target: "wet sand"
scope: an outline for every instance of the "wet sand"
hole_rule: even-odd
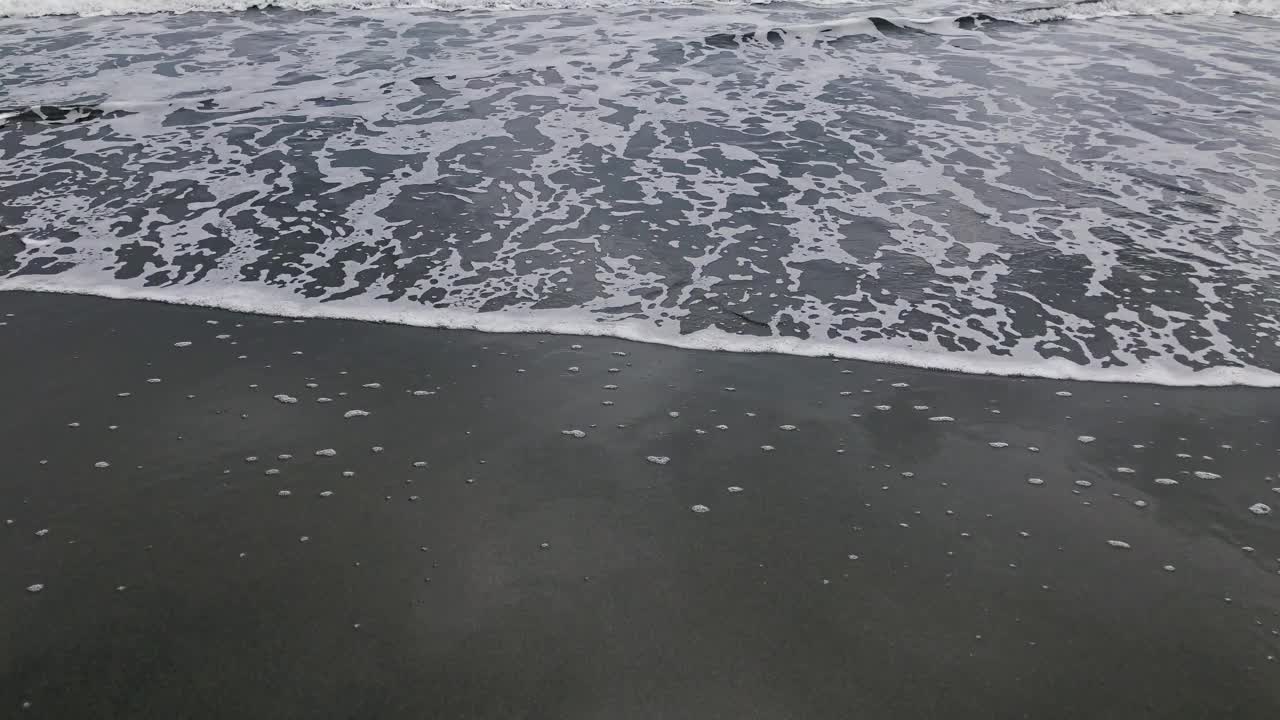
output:
[[[0,716],[61,718],[563,718],[1266,718],[1280,716],[1280,514],[1256,515],[1251,505],[1280,506],[1280,390],[1176,389],[964,376],[845,361],[685,351],[606,339],[481,334],[333,321],[299,322],[195,308],[51,295],[0,292],[0,437],[4,437],[0,497]]]

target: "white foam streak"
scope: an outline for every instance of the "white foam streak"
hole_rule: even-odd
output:
[[[482,313],[449,309],[415,308],[360,299],[344,300],[321,304],[299,298],[288,291],[246,286],[202,290],[197,287],[139,287],[76,281],[74,272],[45,278],[25,277],[0,279],[0,290],[59,293],[129,300],[144,300],[290,318],[320,318],[499,333],[532,333],[615,338],[692,350],[779,354],[812,357],[826,357],[972,374],[1095,382],[1149,384],[1180,387],[1247,386],[1269,388],[1280,387],[1280,374],[1257,368],[1216,368],[1194,371],[1170,362],[1152,361],[1135,368],[1109,368],[1081,366],[1061,358],[1022,357],[1014,358],[984,357],[874,342],[855,343],[786,337],[758,337],[733,334],[713,328],[683,335],[642,321],[599,321],[579,310],[528,310]]]

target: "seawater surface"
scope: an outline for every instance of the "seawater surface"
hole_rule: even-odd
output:
[[[607,335],[692,347],[831,355],[975,372],[1177,384],[1280,384],[1280,0],[1106,0],[1042,8],[1013,3],[637,3],[579,0],[384,2],[292,0],[259,8],[239,0],[0,0],[0,287],[134,297],[292,315],[348,317],[434,326]]]

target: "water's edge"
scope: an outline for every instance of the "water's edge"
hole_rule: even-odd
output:
[[[64,286],[45,278],[0,279],[0,292],[33,292],[90,296],[110,299],[157,302],[285,318],[361,321],[437,329],[465,330],[492,333],[511,333],[614,338],[690,350],[777,354],[850,360],[966,374],[1054,380],[1157,385],[1175,387],[1280,387],[1280,375],[1256,368],[1213,368],[1197,371],[1152,364],[1139,368],[1085,368],[1058,357],[1030,364],[1014,360],[952,356],[926,350],[909,350],[872,343],[833,342],[814,339],[740,336],[712,328],[689,334],[662,331],[635,321],[584,323],[577,312],[552,310],[479,313],[430,308],[410,312],[374,303],[348,300],[319,303],[301,300],[289,293],[239,287],[235,292],[204,293],[174,292],[172,288],[140,288],[106,285],[80,287]]]

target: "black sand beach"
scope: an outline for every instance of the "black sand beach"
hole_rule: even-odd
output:
[[[202,309],[66,296],[0,293],[3,471],[0,475],[0,716],[56,718],[1263,718],[1280,715],[1280,525],[1249,507],[1279,504],[1280,393],[1245,388],[1180,389],[965,376],[831,360],[694,352],[604,339],[486,334],[316,320],[300,322]]]

